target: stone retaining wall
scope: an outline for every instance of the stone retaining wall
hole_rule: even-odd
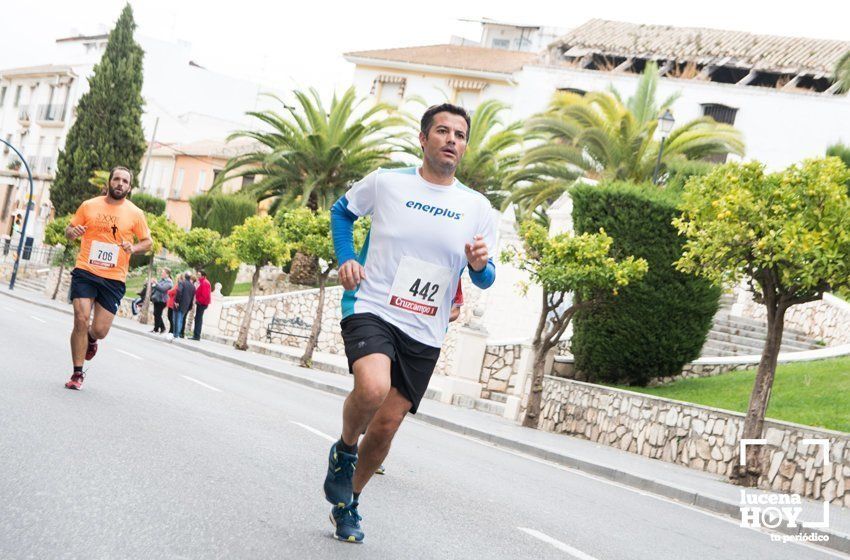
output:
[[[489,398],[491,393],[515,393],[519,375],[519,367],[523,349],[522,344],[504,344],[500,345],[487,345],[485,352],[482,368],[479,380],[482,386],[482,398]]]
[[[824,299],[794,306],[787,310],[785,316],[785,325],[803,331],[814,340],[822,341],[829,346],[850,343],[850,304],[831,294],[825,294]],[[757,320],[766,322],[766,310],[764,306],[753,301],[752,294],[748,293],[738,299],[743,306],[742,315]]]
[[[318,296],[318,289],[256,297],[248,336],[249,340],[266,341],[266,329],[276,312],[279,317],[290,318],[300,317],[304,322],[311,324],[315,316]],[[344,354],[344,346],[339,325],[341,318],[341,310],[340,301],[343,289],[340,285],[326,289],[321,332],[316,351],[334,354]],[[463,285],[465,302],[458,321],[450,323],[435,372],[439,374],[447,374],[453,366],[456,353],[457,329],[468,322],[472,316],[472,312],[483,291],[472,285],[468,278],[464,276]],[[228,337],[237,337],[247,300],[224,304],[218,323],[219,334]],[[293,336],[286,336],[272,333],[271,343],[300,348],[304,347],[306,339]],[[304,330],[302,334],[309,335],[309,331]]]
[[[728,476],[738,461],[739,440],[743,431],[744,416],[736,413],[569,380],[547,376],[544,381],[543,404],[540,427],[548,431],[572,435],[631,452],[696,469]],[[781,422],[765,421],[765,435],[767,444],[762,454],[766,474],[760,478],[758,486],[763,489],[796,494],[850,507],[850,434],[812,428]],[[803,444],[802,439],[829,439],[831,464],[825,466],[820,446]]]

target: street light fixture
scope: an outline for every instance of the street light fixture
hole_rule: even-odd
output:
[[[34,194],[32,174],[29,165],[24,157],[14,146],[2,139],[0,139],[1,142],[13,150],[20,159],[27,171],[29,182],[29,196],[26,202],[26,209],[22,226],[18,247],[15,258],[10,282],[9,289],[13,290],[23,249],[24,241],[27,229],[28,220],[30,212]]]
[[[657,184],[657,180],[660,163],[663,152],[665,140],[669,135],[675,124],[675,120],[670,110],[666,109],[663,115],[660,116],[658,120],[658,127],[661,132],[661,141],[652,180],[653,184]]]

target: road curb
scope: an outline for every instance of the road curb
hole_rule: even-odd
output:
[[[418,420],[466,436],[566,467],[571,468],[642,491],[667,498],[711,512],[736,519],[740,516],[739,504],[664,482],[636,475],[608,466],[592,462],[506,437],[496,435],[430,414],[421,410],[414,417]],[[250,364],[238,359],[192,343],[167,338],[134,329],[115,323],[113,328],[163,342],[168,341],[193,352],[319,390],[341,396],[348,395],[348,388],[297,375],[259,364]],[[807,530],[806,532],[829,536],[829,541],[811,544],[850,554],[850,536],[828,530]],[[24,302],[72,315],[72,311],[46,302],[35,301],[4,289],[0,293]],[[773,530],[788,535],[794,535],[799,533],[784,526]],[[273,357],[284,360],[297,367],[297,359],[289,360],[285,357],[269,354]],[[254,351],[262,356],[266,353]]]

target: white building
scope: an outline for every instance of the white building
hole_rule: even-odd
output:
[[[457,44],[352,52],[344,57],[356,65],[354,83],[360,95],[371,95],[383,101],[398,99],[400,95],[417,94],[431,103],[453,101],[473,110],[484,99],[495,98],[512,105],[513,118],[524,118],[545,109],[555,91],[565,89],[580,92],[606,89],[613,85],[625,98],[633,94],[647,60],[657,61],[662,74],[658,90],[660,100],[677,92],[680,96],[673,107],[674,118],[682,123],[705,114],[733,125],[744,133],[748,159],[757,159],[776,169],[809,157],[823,155],[829,145],[839,141],[850,142],[850,96],[838,93],[832,81],[832,69],[842,54],[850,50],[850,42],[830,40],[766,36],[732,31],[635,24],[593,19],[568,32],[539,52],[512,51]],[[513,39],[529,28],[519,25],[509,34],[505,23],[483,20],[482,44],[490,47],[497,32]],[[533,32],[525,42],[540,41]]]
[[[49,197],[59,151],[64,147],[66,136],[75,119],[77,101],[88,89],[88,78],[105,50],[108,34],[98,34],[57,39],[53,59],[63,63],[4,70],[0,70],[0,138],[10,142],[23,153],[34,173],[34,209],[26,235],[38,245],[52,210]],[[212,72],[192,62],[189,43],[169,42],[143,37],[136,37],[145,52],[142,96],[145,101],[142,123],[146,138],[150,139],[158,119],[156,140],[172,143],[187,143],[203,138],[225,138],[236,129],[254,127],[245,112],[265,107],[268,102],[256,84]],[[14,168],[17,158],[4,146],[0,158],[0,237],[11,234],[13,216],[24,212],[29,188],[25,170]]]

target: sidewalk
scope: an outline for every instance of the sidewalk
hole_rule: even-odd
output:
[[[525,428],[503,418],[470,409],[457,407],[426,398],[422,403],[415,419],[506,448],[568,467],[645,492],[665,497],[709,511],[740,520],[741,488],[728,483],[724,477],[649,458],[573,437]],[[314,370],[297,367],[301,350],[252,342],[250,351],[238,351],[221,336],[199,342],[177,340],[172,342],[191,351],[335,394],[347,395],[352,385],[344,356],[318,353],[314,356]],[[829,528],[816,530],[831,538],[824,546],[850,554],[850,509],[829,505]],[[13,293],[5,286],[0,288],[0,294],[70,314],[70,306],[45,299],[39,294],[17,290]],[[150,327],[128,319],[116,318],[114,328],[159,340],[164,338],[148,332]],[[824,515],[823,502],[804,499],[801,521],[820,521]],[[766,495],[764,491],[748,489],[748,493]],[[795,534],[793,529],[779,528],[782,533]]]

